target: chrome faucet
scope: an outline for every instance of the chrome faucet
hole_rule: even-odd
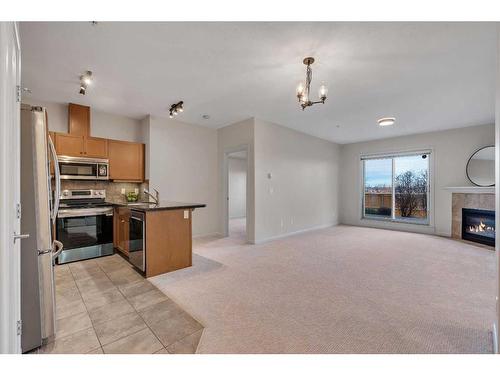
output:
[[[147,189],[144,189],[144,193],[149,196],[149,197],[153,199],[153,201],[155,204],[159,204],[159,194],[158,190],[157,190],[153,188],[154,192],[155,190],[155,195],[151,194]]]

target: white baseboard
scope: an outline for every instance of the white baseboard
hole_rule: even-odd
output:
[[[323,229],[334,226],[338,225],[338,222],[332,222],[334,223],[330,223],[317,226],[303,229],[297,231],[284,233],[279,235],[270,237],[268,238],[257,240],[252,243],[256,244],[260,244],[291,236],[300,234],[311,231]]]
[[[218,236],[223,237],[222,233],[218,232],[211,232],[213,233],[201,234],[193,235],[192,237],[193,239],[205,237],[212,236]]]

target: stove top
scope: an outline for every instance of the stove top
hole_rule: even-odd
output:
[[[105,200],[87,201],[83,201],[79,200],[77,201],[63,201],[61,202],[59,207],[62,208],[78,208],[95,207],[112,206],[111,204],[104,201]]]
[[[77,190],[64,190],[60,197],[60,208],[88,208],[95,207],[112,206],[105,201],[106,194],[105,190],[83,189]]]

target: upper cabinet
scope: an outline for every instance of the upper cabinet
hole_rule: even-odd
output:
[[[68,127],[69,133],[52,133],[51,135],[55,144],[57,155],[81,157],[87,157],[109,159],[109,172],[111,180],[134,181],[142,182],[144,180],[145,158],[144,153],[145,145],[140,143],[121,141],[101,138],[91,137],[90,126],[90,107],[70,103],[68,107]]]
[[[84,137],[79,135],[68,134],[62,133],[55,133],[55,142],[56,152],[58,155],[71,156],[84,156],[84,149],[85,151],[84,142]]]
[[[109,176],[110,179],[114,180],[137,181],[144,181],[144,144],[138,143],[114,140],[108,140]]]
[[[89,137],[84,137],[85,156],[99,158],[108,158],[108,139]]]
[[[68,117],[69,133],[73,135],[90,136],[90,107],[69,103],[68,108]]]
[[[67,156],[87,157],[100,158],[108,158],[108,140],[106,139],[89,137],[63,133],[55,133],[55,145],[57,154]]]
[[[67,156],[89,157],[100,158],[108,158],[108,150],[107,139],[90,137],[90,107],[70,103],[68,106],[68,127],[69,133],[55,133],[55,145],[57,154]]]

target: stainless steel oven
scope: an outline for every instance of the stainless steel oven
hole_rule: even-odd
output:
[[[59,164],[60,178],[63,179],[92,180],[109,180],[109,163],[108,159],[87,158],[64,156],[58,156]]]
[[[109,255],[113,254],[113,207],[106,203],[104,198],[105,194],[105,190],[65,190],[61,196],[61,204],[57,215],[56,226],[56,236],[57,240],[63,243],[64,247],[63,251],[59,254],[57,262],[60,264],[86,259]]]

